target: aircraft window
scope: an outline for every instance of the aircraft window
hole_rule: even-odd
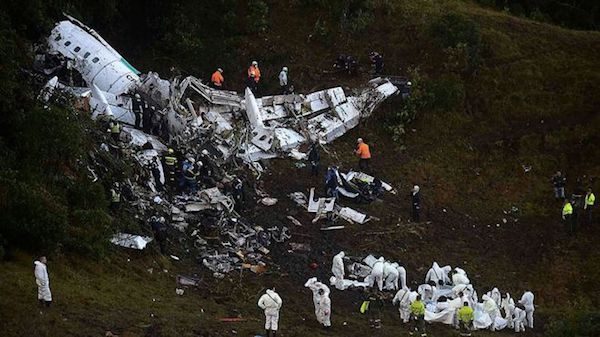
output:
[[[68,46],[72,43],[70,41],[66,41],[64,45],[67,46]]]
[[[55,41],[57,41],[61,40],[61,36],[59,34],[55,39]]]
[[[97,63],[99,60],[99,58],[97,57],[93,58],[92,61],[93,63]]]
[[[86,52],[84,55],[84,58],[88,58],[91,54],[90,52]]]
[[[76,47],[75,49],[74,47],[74,52],[78,52],[82,49],[80,47]]]

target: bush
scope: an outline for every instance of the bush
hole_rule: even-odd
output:
[[[248,3],[248,10],[249,12],[248,17],[248,21],[250,31],[256,33],[263,33],[267,31],[269,24],[269,17],[268,19],[269,11],[269,7],[264,1],[260,0],[250,0]]]
[[[465,50],[468,64],[466,71],[470,73],[476,70],[479,65],[480,61],[481,38],[479,26],[473,21],[458,14],[452,13],[443,16],[431,24],[430,28],[430,32],[434,39],[445,49],[450,51],[450,53],[457,53],[453,50]]]
[[[581,313],[575,314],[575,316],[569,319],[554,321],[549,324],[549,327],[546,331],[546,336],[551,337],[577,337],[600,336],[600,312],[589,312],[585,313]]]

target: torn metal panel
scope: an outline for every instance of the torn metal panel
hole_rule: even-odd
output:
[[[335,198],[320,198],[316,199],[314,198],[315,188],[311,188],[309,197],[308,212],[312,213],[316,213],[322,210],[326,212],[332,212],[335,204]]]
[[[352,222],[357,222],[355,223],[363,224],[365,223],[367,219],[367,215],[348,207],[343,207],[339,210],[338,214],[343,218]]]

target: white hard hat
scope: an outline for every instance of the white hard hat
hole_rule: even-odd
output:
[[[357,142],[361,142],[364,140],[362,138],[358,138],[357,141]]]
[[[255,66],[259,65],[258,64],[258,62],[256,61],[252,61],[252,65]]]
[[[288,72],[288,67],[285,67],[285,65],[282,69],[283,71]]]
[[[200,152],[204,155],[208,155],[209,154],[208,150],[204,149]]]
[[[137,97],[138,99],[142,97],[137,93],[134,95],[136,99]]]
[[[409,80],[406,84],[407,86],[411,86],[412,84]]]
[[[223,73],[223,69],[222,68],[218,68],[217,70],[218,72]]]
[[[421,189],[420,188],[418,185],[414,185],[413,190],[413,191],[417,192]]]

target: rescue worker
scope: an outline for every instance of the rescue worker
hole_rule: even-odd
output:
[[[135,120],[135,127],[136,129],[140,129],[140,124],[142,120],[143,108],[143,102],[140,95],[136,93],[133,100],[132,101],[132,110],[134,114]]]
[[[257,83],[259,83],[261,75],[260,69],[259,69],[257,61],[252,61],[251,65],[248,69],[248,76],[250,77],[253,77],[253,80]],[[253,73],[255,74],[252,76],[251,75]]]
[[[383,290],[384,272],[384,263],[385,261],[383,257],[380,257],[372,266],[371,276],[369,280],[370,286],[373,286],[376,281],[377,286],[380,292]]]
[[[466,285],[471,283],[466,273],[462,268],[456,267],[453,274],[452,275],[452,282],[453,286],[456,286],[462,284]]]
[[[591,187],[589,187],[587,192],[585,196],[584,204],[584,208],[586,220],[588,226],[592,224],[593,219],[592,218],[592,210],[595,204],[595,196],[593,192]]]
[[[432,281],[436,284],[441,286],[450,283],[450,280],[448,276],[448,271],[449,273],[452,267],[448,266],[440,267],[437,262],[433,262],[432,266],[426,274],[425,283]]]
[[[274,286],[272,289],[267,289],[265,294],[261,296],[258,302],[259,307],[264,310],[265,318],[265,328],[267,337],[275,337],[278,329],[279,312],[282,306],[282,300],[280,296],[275,292]]]
[[[150,225],[154,233],[154,237],[159,244],[160,252],[164,255],[166,251],[167,231],[166,221],[164,217],[156,218],[158,217],[152,217],[150,220]]]
[[[533,314],[535,310],[534,301],[534,294],[530,291],[526,291],[522,296],[522,297],[518,302],[518,303],[523,305],[526,313],[526,316],[527,326],[533,330],[534,324]]]
[[[326,195],[329,197],[333,197],[337,198],[338,196],[338,184],[337,171],[335,166],[330,166],[332,167],[329,167],[325,177]]]
[[[525,307],[521,304],[517,304],[515,307],[513,312],[511,316],[512,316],[512,320],[514,327],[514,331],[518,333],[521,332],[525,332],[526,312]]]
[[[473,309],[469,306],[469,302],[464,301],[463,305],[458,311],[458,318],[460,325],[460,336],[471,336],[472,325],[474,317],[474,313]]]
[[[384,63],[383,60],[383,55],[382,55],[377,52],[374,51],[370,53],[369,57],[374,68],[374,71],[375,75],[380,75],[382,72]]]
[[[237,177],[233,180],[232,185],[233,189],[232,190],[232,195],[234,199],[235,203],[235,208],[239,211],[244,209],[244,203],[245,197],[243,180],[238,177]]]
[[[318,290],[319,297],[318,308],[317,320],[323,325],[325,329],[329,329],[331,326],[331,300],[329,296],[329,288],[325,287]]]
[[[284,66],[279,74],[279,82],[280,86],[281,94],[284,95],[289,93],[288,88],[289,88],[288,83],[288,68]]]
[[[410,306],[411,316],[411,320],[413,323],[413,330],[420,334],[420,336],[428,336],[426,335],[424,322],[425,306],[421,299],[421,295],[417,295],[416,299],[412,302]],[[412,337],[413,331],[408,332]]]
[[[573,214],[573,208],[569,199],[565,199],[564,202],[562,210],[562,218],[566,225],[567,229],[571,234],[574,233]]]
[[[411,200],[412,208],[411,217],[413,222],[420,222],[420,211],[421,205],[420,207],[421,202],[420,197],[420,188],[418,185],[414,185],[412,190],[411,191]]]
[[[116,211],[119,209],[121,200],[121,191],[120,186],[118,182],[115,182],[113,186],[110,190],[111,196],[111,204],[110,206],[111,210]]]
[[[38,260],[34,261],[34,274],[36,282],[38,289],[38,300],[41,305],[50,306],[52,302],[52,296],[49,283],[49,276],[47,270],[47,259],[45,256],[41,256]]]
[[[554,189],[555,197],[556,200],[564,199],[565,197],[565,190],[566,178],[564,177],[560,171],[557,171],[555,175],[552,177],[552,181]]]
[[[354,151],[355,155],[359,156],[359,161],[358,165],[360,170],[365,171],[365,172],[369,170],[369,164],[371,157],[370,149],[369,148],[368,144],[365,143],[362,138],[358,138],[357,141],[357,147]]]
[[[120,123],[116,120],[111,120],[111,121],[109,124],[109,130],[111,134],[112,139],[117,143],[120,141],[120,136],[122,128]]]
[[[219,68],[212,74],[211,79],[211,86],[216,89],[222,89],[224,84],[223,69]]]
[[[397,268],[398,264],[391,263],[385,260],[383,269],[384,289],[387,290],[398,290],[398,285],[399,273]]]
[[[393,305],[399,304],[399,309],[400,317],[403,323],[408,323],[410,319],[410,315],[411,311],[410,306],[412,302],[416,299],[417,293],[415,292],[411,292],[409,288],[403,286],[396,294],[392,301]]]
[[[334,256],[332,262],[332,268],[331,270],[335,278],[335,287],[339,290],[343,290],[343,282],[345,273],[344,266],[343,258],[345,257],[345,253],[346,252],[342,251],[340,252]]]
[[[496,329],[496,317],[500,316],[500,314],[499,309],[497,304],[491,297],[486,294],[482,296],[483,304],[484,311],[489,315],[492,323],[489,327],[490,330],[495,331]]]
[[[152,117],[156,112],[156,110],[154,106],[149,106],[146,102],[143,109],[142,128],[144,132],[145,133],[150,134],[152,130]]]
[[[195,193],[197,188],[197,178],[199,174],[197,173],[196,166],[196,162],[194,158],[188,158],[189,164],[184,168],[183,175],[185,181],[185,185],[186,189],[189,193]]]
[[[160,167],[161,165],[159,161],[158,157],[155,157],[152,162],[151,161],[150,167],[153,177],[155,184],[155,186],[158,191],[162,191],[163,189],[163,181],[161,181],[161,171]]]
[[[308,155],[308,161],[310,162],[311,168],[311,176],[318,176],[319,167],[320,161],[320,155],[318,147],[318,145],[316,142],[312,144],[310,151]]]
[[[315,314],[318,322],[324,326],[325,328],[329,328],[331,325],[330,319],[331,311],[331,301],[329,297],[330,291],[328,287],[324,284],[318,281],[316,277],[308,279],[304,286],[308,288],[312,291],[313,295],[313,302],[315,310]]]
[[[166,171],[166,175],[167,185],[171,187],[172,188],[176,186],[176,173],[177,159],[172,148],[167,149],[167,155],[164,156],[164,162]]]
[[[254,72],[250,72],[248,78],[247,76],[246,85],[255,95],[257,92],[258,86],[256,80],[255,82],[256,73]]]

